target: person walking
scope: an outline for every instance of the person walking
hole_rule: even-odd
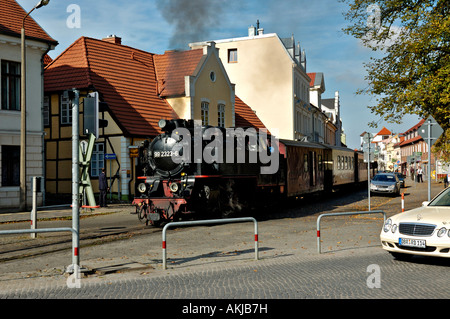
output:
[[[101,173],[99,177],[99,192],[100,190],[99,203],[100,207],[107,207],[106,196],[109,189],[105,173],[105,169],[103,167],[101,170]]]
[[[417,171],[418,178],[418,182],[423,182],[422,176],[423,172],[421,167],[419,167]]]

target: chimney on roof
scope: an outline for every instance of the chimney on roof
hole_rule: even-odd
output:
[[[102,41],[105,41],[111,43],[117,44],[121,44],[121,38],[115,35],[110,35],[107,37],[102,39]]]

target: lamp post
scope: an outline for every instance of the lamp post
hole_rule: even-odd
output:
[[[25,22],[26,18],[30,15],[32,11],[48,4],[50,0],[40,0],[38,4],[33,7],[25,16],[22,21],[21,36],[21,88],[20,86],[21,94],[21,132],[20,155],[20,204],[19,206],[20,210],[25,210],[27,205],[26,206],[27,199],[26,176],[26,133],[27,129],[26,124],[26,58],[25,35]]]

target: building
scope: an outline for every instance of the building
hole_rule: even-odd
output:
[[[90,175],[93,190],[98,191],[98,176],[101,168],[105,167],[108,176],[111,180],[111,191],[121,199],[128,200],[133,193],[136,178],[134,154],[129,151],[137,146],[146,138],[152,138],[161,132],[157,124],[160,119],[179,118],[201,120],[203,124],[230,127],[241,124],[248,126],[265,127],[246,103],[235,96],[234,87],[227,75],[213,43],[198,50],[178,51],[168,51],[161,55],[154,54],[124,45],[120,37],[110,36],[101,40],[82,36],[50,63],[45,70],[46,119],[45,123],[46,167],[46,182],[48,194],[71,194],[71,132],[72,115],[68,99],[64,97],[64,91],[76,88],[80,91],[80,129],[83,125],[83,99],[89,92],[97,92],[103,105],[99,117],[108,121],[108,126],[101,130],[96,142],[91,162]]]
[[[21,103],[20,99],[21,83],[21,33],[22,21],[27,13],[15,0],[1,0],[0,5],[0,57],[1,65],[0,86],[1,90],[0,111],[0,208],[18,208],[20,203],[20,147],[21,125]],[[41,28],[32,17],[28,16],[25,21],[26,47],[26,100],[27,104],[26,113],[27,122],[26,139],[26,170],[27,192],[27,205],[31,206],[32,193],[31,188],[31,177],[36,176],[44,176],[43,127],[43,67],[47,52],[55,48],[58,43]],[[38,205],[42,204],[42,193],[38,193]]]
[[[429,150],[428,145],[418,133],[421,126],[425,123],[425,119],[421,119],[418,123],[403,133],[404,141],[400,143],[401,154],[402,162],[402,170],[408,172],[406,173],[410,176],[415,173],[420,166],[425,174],[423,175],[428,175],[428,154]],[[430,164],[432,172],[436,170],[436,158],[434,153],[431,153],[431,162]]]
[[[251,105],[256,114],[271,132],[279,138],[295,140],[314,135],[312,125],[306,133],[302,121],[303,116],[308,116],[311,124],[313,109],[310,103],[309,84],[311,80],[306,73],[306,56],[293,36],[289,38],[281,38],[275,33],[265,34],[263,29],[251,26],[248,30],[248,35],[244,37],[214,40],[215,45],[219,50],[219,56],[232,83],[236,83],[236,94],[249,105]],[[189,44],[192,50],[208,46],[210,42],[199,42]]]

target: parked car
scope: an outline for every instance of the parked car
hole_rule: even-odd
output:
[[[377,173],[372,179],[370,183],[370,190],[371,194],[374,193],[379,193],[388,194],[399,195],[400,193],[401,184],[397,176],[393,173]]]
[[[440,193],[430,202],[424,202],[421,207],[397,214],[387,219],[384,224],[380,236],[382,247],[398,259],[405,259],[415,255],[433,256],[450,258],[450,188],[446,188]]]
[[[404,188],[405,188],[405,177],[402,173],[398,172],[393,173],[396,175],[401,183],[401,187]]]

